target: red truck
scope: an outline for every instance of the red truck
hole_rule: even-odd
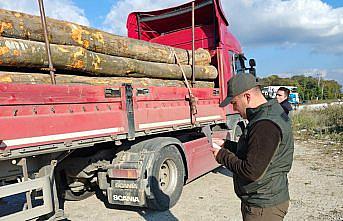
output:
[[[250,68],[246,68],[244,64],[245,59],[239,42],[228,30],[228,24],[219,0],[198,0],[179,6],[158,11],[130,13],[127,21],[128,37],[190,50],[194,41],[195,49],[204,48],[210,52],[212,59],[211,64],[217,67],[218,73],[214,88],[148,87],[134,87],[128,83],[120,87],[75,85],[58,85],[0,84],[0,199],[19,193],[26,194],[26,210],[0,217],[0,220],[9,219],[23,220],[46,215],[56,219],[62,216],[61,204],[63,200],[82,200],[97,191],[107,203],[125,205],[146,207],[159,210],[165,210],[175,205],[181,194],[183,185],[218,167],[211,152],[211,136],[235,138],[240,130],[238,124],[241,120],[238,114],[234,113],[231,107],[221,109],[218,105],[226,96],[227,82],[232,75],[243,73],[247,70],[254,74],[254,60],[250,60]],[[44,200],[36,206],[32,202],[34,195],[39,196]],[[192,26],[192,15],[194,14],[195,22]]]

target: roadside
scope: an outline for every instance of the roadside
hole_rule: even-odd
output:
[[[175,207],[169,211],[159,212],[143,209],[120,207],[116,207],[113,209],[106,208],[95,196],[80,202],[67,202],[65,206],[65,211],[70,220],[112,220],[119,221],[123,220],[176,221],[211,220],[222,221],[227,220],[236,221],[241,220],[240,211],[240,203],[238,199],[234,194],[231,173],[223,167],[218,169],[203,176],[191,183],[185,186],[180,200]],[[332,146],[331,144],[319,143],[312,141],[302,142],[298,141],[295,148],[294,162],[293,167],[289,176],[290,185],[291,203],[289,211],[285,219],[286,221],[297,220],[343,220],[343,155],[341,146]]]
[[[320,142],[313,139],[311,140],[297,143],[295,150],[294,161],[293,167],[289,176],[290,183],[291,205],[289,213],[286,220],[332,220],[339,221],[343,220],[343,159],[342,146],[334,145],[329,141],[325,142]]]

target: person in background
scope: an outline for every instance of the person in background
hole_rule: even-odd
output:
[[[290,103],[288,102],[290,91],[288,88],[284,87],[280,87],[277,92],[276,94],[276,98],[278,102],[282,107],[287,115],[290,111],[292,111],[292,107]]]
[[[288,210],[290,197],[288,187],[288,180],[287,175],[291,168],[293,160],[294,143],[290,119],[275,99],[267,101],[260,90],[260,86],[253,75],[249,74],[238,74],[231,78],[228,83],[228,97],[220,104],[221,108],[231,103],[235,111],[239,112],[242,118],[247,119],[249,122],[238,142],[213,138],[213,146],[212,151],[217,162],[223,165],[233,172],[234,189],[236,194],[241,199],[241,210],[243,221],[282,221]]]

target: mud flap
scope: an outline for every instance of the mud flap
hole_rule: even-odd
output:
[[[110,204],[134,206],[145,207],[147,206],[146,200],[147,196],[148,198],[146,188],[148,184],[147,173],[149,166],[154,155],[154,152],[145,152],[139,153],[125,152],[115,160],[107,171],[107,176],[110,180],[110,185],[106,187],[108,201]],[[133,171],[137,171],[132,178],[131,176]],[[127,171],[127,174],[124,172]]]
[[[111,188],[111,187],[107,189],[108,200],[110,204],[123,205],[138,206],[140,207],[145,206],[146,203],[144,189],[127,189]]]
[[[118,153],[117,157],[113,161],[106,169],[107,172],[99,173],[98,177],[101,189],[106,190],[108,202],[112,204],[148,207],[149,201],[155,200],[156,196],[152,193],[151,178],[153,175],[153,166],[156,159],[156,154],[158,154],[161,149],[170,145],[177,145],[182,146],[181,142],[173,138],[154,138],[154,139],[143,141],[132,146],[129,150]]]

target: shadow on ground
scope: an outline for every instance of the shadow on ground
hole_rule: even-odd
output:
[[[146,220],[149,221],[162,221],[160,220],[167,221],[178,221],[178,220],[172,213],[169,209],[164,211],[151,210],[151,209],[146,208],[129,206],[121,205],[114,205],[109,203],[107,197],[100,191],[96,191],[96,197],[103,202],[106,208],[111,209],[121,210],[130,211],[136,212]],[[167,204],[168,204],[170,200],[168,196],[163,193],[162,191],[158,191],[158,194],[162,194],[165,199],[163,200],[167,200]],[[157,182],[156,180],[153,181]]]
[[[229,170],[223,166],[221,166],[212,171],[212,173],[219,174],[221,174],[229,177],[233,177],[233,173]]]

